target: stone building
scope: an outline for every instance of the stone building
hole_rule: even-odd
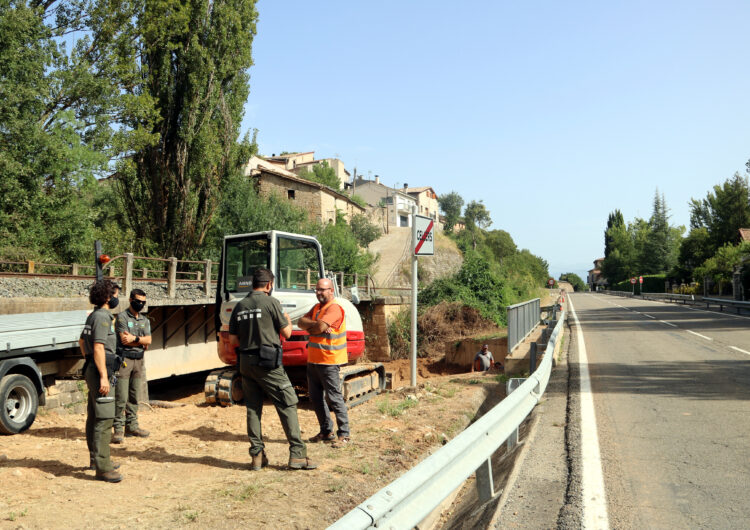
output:
[[[350,173],[346,170],[343,162],[337,158],[333,158],[315,159],[314,152],[292,153],[277,156],[265,157],[264,160],[280,167],[297,175],[304,171],[313,171],[314,166],[327,163],[329,167],[333,169],[334,173],[339,181],[339,188],[343,189],[350,179]]]
[[[293,203],[297,206],[306,210],[311,218],[322,223],[335,222],[337,210],[342,212],[348,222],[354,214],[364,213],[365,209],[354,202],[346,195],[321,184],[303,179],[292,172],[282,168],[275,164],[258,157],[252,157],[245,167],[244,174],[253,180],[257,191],[262,195],[267,196],[274,194]]]
[[[402,190],[390,188],[380,183],[379,179],[376,175],[375,180],[359,179],[354,180],[351,187],[352,194],[360,196],[370,205],[371,209],[380,209],[384,211],[388,226],[393,226],[406,227],[411,226],[411,217],[412,207],[417,207],[417,199],[411,195]]]

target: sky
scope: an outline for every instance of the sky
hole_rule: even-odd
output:
[[[466,202],[482,200],[492,216],[491,229],[507,230],[517,245],[547,260],[552,277],[571,271],[585,279],[594,259],[602,257],[607,214],[619,208],[627,221],[650,217],[655,192],[664,194],[673,225],[689,227],[690,198],[703,199],[712,187],[743,171],[750,156],[750,70],[747,66],[747,22],[750,18],[750,3],[741,1],[642,1],[584,2],[432,1],[386,0],[377,2],[260,0],[249,95],[242,126],[243,133],[257,128],[260,153],[265,156],[286,151],[315,151],[316,158],[340,157],[348,169],[391,186],[431,186],[438,195],[457,191]]]

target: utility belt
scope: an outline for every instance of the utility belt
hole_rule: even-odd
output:
[[[238,351],[241,356],[246,357],[246,361],[249,366],[257,366],[266,369],[275,369],[282,365],[283,350],[282,350],[281,346],[271,345],[263,345],[257,349],[240,349]]]
[[[137,351],[127,350],[124,349],[117,353],[126,359],[139,360],[144,358],[144,350],[142,349]]]
[[[107,371],[107,375],[108,379],[112,380],[115,376],[116,372],[119,370],[122,365],[123,360],[122,357],[116,354],[105,353],[105,363]],[[94,360],[92,355],[86,355],[83,370],[84,374],[87,369],[89,364],[94,364],[95,366]]]

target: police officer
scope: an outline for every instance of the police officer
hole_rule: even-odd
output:
[[[111,281],[104,279],[96,282],[90,289],[89,299],[96,309],[88,316],[78,344],[86,360],[84,367],[84,374],[88,390],[88,399],[86,429],[86,436],[90,457],[90,466],[96,470],[96,479],[108,482],[120,482],[123,476],[115,470],[120,465],[114,465],[110,459],[110,441],[112,425],[115,412],[114,391],[111,381],[117,368],[118,361],[116,355],[116,340],[113,318],[109,310],[117,308],[119,287]]]
[[[115,405],[114,432],[111,442],[117,444],[123,443],[123,436],[149,437],[149,432],[139,427],[138,420],[138,393],[145,375],[144,351],[152,342],[150,321],[142,312],[146,302],[145,292],[140,289],[133,289],[130,294],[130,304],[128,309],[119,313],[116,319],[115,329],[118,342],[118,354],[122,357],[124,362],[118,373],[115,394]]]
[[[268,464],[262,439],[261,420],[264,394],[268,395],[275,406],[290,446],[289,469],[314,469],[318,467],[308,459],[305,445],[301,438],[297,409],[298,398],[281,362],[281,345],[279,334],[288,339],[291,335],[292,326],[288,314],[284,313],[278,300],[270,296],[273,288],[274,276],[270,270],[261,267],[253,275],[253,291],[238,303],[233,310],[229,323],[230,345],[237,348],[242,385],[247,412],[247,430],[251,445],[249,450],[252,460],[252,470],[259,470]]]

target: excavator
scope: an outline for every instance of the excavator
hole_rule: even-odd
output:
[[[308,334],[295,325],[317,302],[314,289],[317,281],[325,275],[322,247],[315,237],[273,230],[224,237],[216,293],[215,322],[218,333],[217,349],[219,358],[227,367],[214,370],[207,376],[204,387],[206,403],[227,406],[243,402],[241,377],[237,368],[237,354],[229,342],[228,324],[236,303],[252,291],[252,275],[257,268],[264,267],[274,272],[275,280],[272,295],[279,300],[284,311],[289,314],[293,325],[292,336],[287,340],[282,339],[283,365],[294,385],[306,386],[307,343]],[[365,350],[365,339],[362,322],[359,313],[352,302],[343,297],[334,280],[335,300],[345,311],[347,335],[348,364],[341,368],[342,390],[347,406],[352,407],[373,397],[385,388],[386,381],[385,366],[381,363],[361,363]]]

